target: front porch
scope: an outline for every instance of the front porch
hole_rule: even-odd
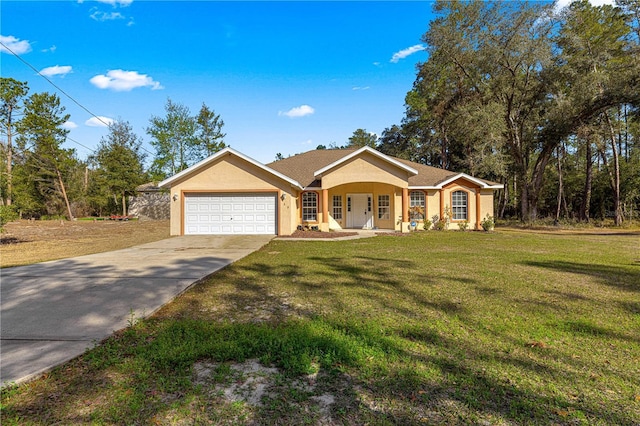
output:
[[[380,182],[371,182],[367,183],[345,184],[336,187],[303,192],[300,196],[301,214],[301,224],[312,229],[317,229],[324,232],[346,230],[380,230],[408,232],[410,227],[409,208],[409,194],[408,189]]]

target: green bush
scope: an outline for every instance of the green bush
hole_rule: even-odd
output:
[[[8,206],[4,205],[0,207],[0,232],[3,231],[4,225],[7,223],[18,219],[19,216],[17,210],[13,205]]]
[[[487,213],[486,217],[481,221],[481,225],[483,229],[483,230],[488,232],[493,230],[495,226],[495,223],[494,218]]]

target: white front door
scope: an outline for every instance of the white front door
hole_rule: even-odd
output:
[[[347,228],[352,228],[369,229],[373,228],[373,199],[372,194],[347,194]]]

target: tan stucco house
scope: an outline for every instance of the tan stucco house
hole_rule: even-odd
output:
[[[428,166],[389,156],[368,147],[357,149],[314,150],[268,164],[263,164],[231,148],[226,148],[183,171],[161,182],[158,186],[170,189],[171,205],[171,235],[202,234],[260,234],[289,235],[301,226],[326,231],[340,229],[384,229],[408,232],[412,223],[420,226],[424,218],[430,219],[435,215],[442,219],[448,211],[451,224],[467,221],[470,229],[481,229],[481,220],[488,214],[493,217],[493,199],[495,190],[502,189],[502,185],[467,175]]]

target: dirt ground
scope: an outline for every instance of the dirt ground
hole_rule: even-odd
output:
[[[81,220],[73,221],[56,220],[46,221],[35,221],[23,220],[9,223],[5,225],[5,232],[0,235],[0,267],[5,267],[23,265],[120,249],[155,241],[169,237],[169,221],[112,221],[108,220],[102,221]]]

